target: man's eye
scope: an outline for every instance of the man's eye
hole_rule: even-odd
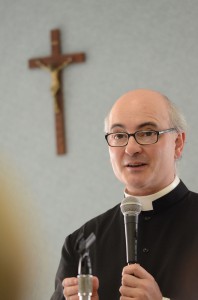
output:
[[[140,132],[139,131],[137,135],[140,139],[141,138],[151,137],[156,135],[156,132],[154,131],[141,131]]]
[[[117,140],[122,139],[126,137],[126,135],[121,133],[115,133],[113,136],[114,139]]]
[[[144,132],[144,135],[147,136],[151,136],[155,135],[155,132],[151,131],[148,131]]]

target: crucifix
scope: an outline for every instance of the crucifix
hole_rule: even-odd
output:
[[[29,60],[29,68],[40,68],[47,71],[51,74],[51,88],[50,88],[53,99],[55,118],[56,141],[57,153],[59,155],[64,154],[66,151],[65,135],[64,120],[64,104],[63,97],[62,74],[62,70],[70,64],[73,63],[79,63],[85,61],[85,54],[83,53],[65,54],[61,54],[61,48],[60,29],[55,29],[51,31],[51,44],[52,54],[51,56],[34,58]]]

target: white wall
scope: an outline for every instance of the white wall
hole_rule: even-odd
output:
[[[109,161],[108,153],[103,134],[103,119],[114,101],[123,93],[129,90],[144,87],[158,90],[165,94],[183,109],[189,124],[189,130],[186,147],[180,166],[180,175],[189,188],[198,191],[197,180],[197,171],[198,165],[197,152],[198,142],[197,138],[198,122],[197,118],[198,100],[198,56],[198,4],[196,0],[121,0],[36,0],[32,1],[24,0],[13,1],[9,0],[0,0],[1,17],[0,22],[0,56],[1,60],[0,73],[0,97],[1,101],[0,118],[1,137],[0,142],[1,154],[14,170],[14,180],[19,181],[25,188],[23,192],[26,202],[20,208],[28,218],[29,224],[23,224],[28,227],[27,239],[34,253],[31,268],[36,274],[32,280],[28,300],[38,300],[49,299],[53,291],[55,273],[57,269],[62,245],[65,237],[88,219],[104,211],[120,201],[123,195],[123,187],[113,176]],[[28,69],[28,58],[49,55],[51,50],[49,31],[59,27],[62,35],[62,53],[85,52],[88,60],[84,63],[70,65],[64,72],[64,86],[66,129],[68,148],[68,153],[60,157],[56,155],[54,128],[53,101],[50,94],[50,75],[40,69]]]

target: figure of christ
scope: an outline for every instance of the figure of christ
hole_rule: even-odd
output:
[[[41,68],[50,72],[51,76],[51,86],[50,90],[54,100],[54,109],[56,114],[60,112],[60,110],[57,99],[57,94],[60,89],[60,83],[59,76],[59,72],[65,67],[72,61],[72,58],[68,58],[67,60],[57,67],[55,67],[52,65],[46,65],[39,60],[36,61],[37,65]]]

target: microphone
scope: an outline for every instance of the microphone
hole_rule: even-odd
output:
[[[138,199],[134,198],[136,197],[129,196],[122,200],[120,207],[122,212],[124,216],[125,232],[126,248],[126,252],[127,264],[132,264],[137,262],[137,248],[138,228],[138,217],[141,211],[141,206],[142,206]]]
[[[95,241],[96,237],[94,233],[91,233],[87,239],[84,238],[83,233],[81,233],[78,238],[75,245],[75,248],[80,255],[79,263],[78,268],[78,295],[80,300],[91,300],[92,292],[92,272],[91,261],[89,253],[89,249],[93,242]]]

